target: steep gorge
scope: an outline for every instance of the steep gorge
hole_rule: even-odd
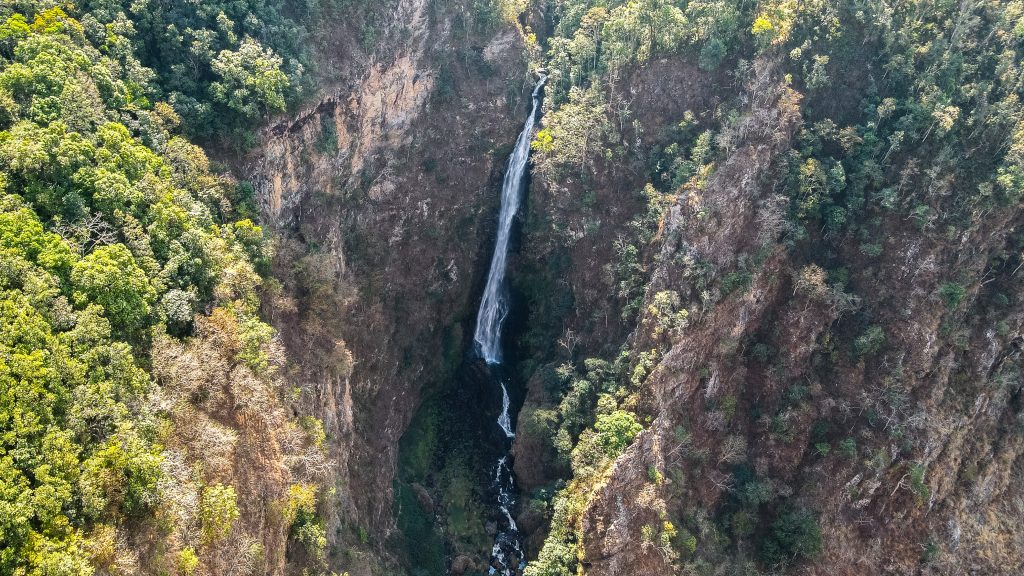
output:
[[[804,64],[792,53],[741,40],[724,64],[705,66],[703,48],[664,52],[592,72],[588,81],[556,77],[551,150],[541,146],[523,225],[522,249],[510,261],[522,313],[513,343],[513,404],[523,403],[514,447],[515,469],[524,496],[517,520],[527,538],[528,574],[712,573],[715,565],[739,574],[778,569],[807,573],[1013,573],[1019,566],[1020,399],[1020,295],[1013,280],[1019,257],[1019,204],[985,208],[986,223],[954,219],[939,229],[936,214],[951,214],[950,189],[983,187],[986,176],[938,165],[921,169],[929,150],[940,158],[958,145],[934,144],[933,127],[920,130],[920,150],[903,151],[895,144],[870,159],[843,160],[850,180],[858,177],[856,163],[886,163],[857,194],[845,180],[827,208],[803,208],[814,182],[794,197],[790,187],[825,154],[840,158],[864,141],[856,85],[814,85],[813,72],[854,84],[870,75],[853,56],[816,48],[831,57]],[[497,399],[475,390],[470,354],[477,296],[483,287],[505,158],[529,102],[528,45],[511,22],[480,32],[467,26],[462,5],[401,0],[392,19],[404,26],[362,64],[344,59],[339,83],[293,118],[268,128],[247,167],[265,213],[282,237],[274,269],[282,290],[264,305],[294,359],[290,378],[303,388],[302,407],[325,421],[337,467],[332,541],[338,549],[371,551],[334,560],[353,575],[403,569],[415,574],[484,572],[490,533],[480,451],[465,446],[480,428],[466,410]],[[593,22],[576,18],[582,32],[560,31],[571,18],[535,2],[522,18],[544,36],[586,37]],[[558,142],[579,137],[588,147],[578,165],[557,166]],[[560,126],[559,110],[587,115],[588,105],[601,111],[588,121],[607,132]],[[874,42],[873,31],[850,23],[850,36]],[[672,174],[686,155],[693,166],[679,183]],[[808,23],[808,50],[825,35]],[[608,449],[608,429],[629,439]],[[597,96],[572,91],[589,84],[604,91]],[[837,186],[830,171],[819,186]]]
[[[1024,65],[1024,0],[99,0],[15,0],[0,4],[0,576],[475,576],[1024,574]]]
[[[284,282],[279,296],[266,307],[295,362],[291,379],[303,388],[302,405],[325,422],[336,463],[337,499],[332,529],[340,549],[368,547],[388,564],[401,557],[402,535],[396,532],[395,497],[390,483],[398,474],[400,440],[425,397],[451,386],[471,337],[476,301],[493,241],[492,220],[499,203],[494,191],[500,183],[510,144],[525,112],[531,84],[518,35],[508,27],[480,36],[457,4],[447,9],[423,0],[402,0],[386,19],[403,25],[387,31],[390,43],[362,62],[341,59],[337,85],[292,118],[265,129],[258,153],[245,163],[265,213],[282,237],[275,267]],[[379,570],[348,559],[341,564],[354,575]],[[434,429],[417,429],[411,442],[430,443]]]

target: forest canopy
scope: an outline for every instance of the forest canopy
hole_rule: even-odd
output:
[[[222,43],[211,43],[209,95],[201,95],[196,79],[161,86],[162,77],[138,60],[135,48],[152,41],[121,15],[87,2],[79,18],[59,7],[41,9],[35,2],[22,13],[5,7],[0,32],[0,537],[0,573],[86,575],[107,560],[105,548],[114,545],[109,527],[166,516],[175,479],[168,476],[164,447],[172,417],[156,400],[161,394],[150,371],[153,360],[166,347],[197,338],[196,319],[212,312],[225,339],[224,352],[269,378],[267,358],[272,330],[257,318],[258,292],[270,255],[269,242],[254,222],[252,202],[233,179],[214,173],[204,152],[176,133],[182,118],[170,103],[152,99],[164,94],[193,99],[214,111],[222,106],[243,118],[283,108],[288,79],[280,71],[281,59],[243,34],[237,42],[230,40],[232,25],[222,18]],[[218,531],[229,530],[237,510]]]

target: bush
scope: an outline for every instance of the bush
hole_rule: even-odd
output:
[[[198,557],[195,551],[191,546],[180,550],[178,557],[178,571],[184,576],[192,576],[198,567],[199,561]]]
[[[738,290],[745,291],[750,285],[753,279],[753,275],[749,271],[743,270],[738,270],[729,273],[724,276],[721,283],[720,290],[722,297],[726,296]]]
[[[879,350],[884,343],[886,338],[883,330],[880,326],[872,325],[863,333],[855,339],[853,347],[853,356],[860,357],[873,354]]]
[[[686,326],[689,313],[685,308],[681,308],[681,301],[679,295],[676,291],[661,291],[654,295],[652,302],[647,309],[648,314],[654,324],[653,335],[656,339],[666,332],[674,334]]]
[[[855,440],[852,438],[848,438],[843,440],[839,443],[839,452],[843,455],[849,458],[854,458],[857,454],[857,448]]]
[[[236,493],[234,487],[217,484],[205,488],[202,494],[199,514],[203,539],[207,543],[213,543],[225,539],[230,533],[236,520],[239,516]]]
[[[950,311],[955,310],[966,296],[966,288],[958,283],[948,282],[941,285],[939,289],[939,294],[942,300]]]
[[[290,486],[285,507],[286,520],[294,537],[305,546],[308,552],[315,558],[319,560],[323,560],[327,542],[324,523],[316,514],[316,486],[304,484],[295,484]]]
[[[925,481],[925,474],[926,470],[923,464],[919,463],[913,463],[909,469],[909,473],[911,485],[910,488],[914,495],[916,503],[920,506],[930,497],[930,490]]]
[[[685,529],[679,529],[674,539],[675,547],[676,549],[682,556],[687,557],[693,555],[696,550],[698,542],[696,536],[687,530]]]
[[[631,443],[633,439],[644,428],[638,422],[634,414],[623,410],[617,410],[609,414],[600,416],[594,426],[597,436],[597,442],[604,450],[607,455],[614,458],[619,454]]]
[[[797,559],[810,559],[819,555],[822,550],[821,532],[814,514],[809,510],[802,508],[791,508],[781,513],[772,525],[770,534],[762,546],[762,557],[767,564],[774,565]]]

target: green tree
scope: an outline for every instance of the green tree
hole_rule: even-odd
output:
[[[75,302],[80,306],[95,302],[104,309],[106,315],[121,333],[127,334],[140,327],[146,322],[150,313],[150,306],[157,295],[146,274],[137,264],[130,251],[122,243],[99,248],[74,265],[71,274]]]
[[[810,510],[797,507],[788,509],[782,512],[772,525],[770,533],[762,546],[762,556],[767,564],[777,564],[794,559],[810,559],[819,555],[822,550],[822,535],[815,516]]]
[[[224,103],[231,109],[249,118],[256,118],[262,113],[281,111],[285,108],[285,91],[289,84],[288,76],[281,70],[282,60],[269,49],[265,49],[253,38],[245,38],[237,50],[223,50],[211,63],[212,71],[220,78],[209,86],[214,101]]]
[[[221,541],[229,535],[239,515],[236,492],[233,486],[225,486],[221,484],[206,487],[203,491],[200,504],[199,517],[201,522],[203,538],[206,542],[214,542]]]
[[[621,453],[643,429],[632,412],[621,410],[616,410],[608,414],[599,416],[594,425],[594,429],[597,433],[597,442],[604,450],[608,456],[614,457]]]

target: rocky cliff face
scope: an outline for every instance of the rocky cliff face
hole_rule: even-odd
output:
[[[692,443],[721,457],[722,425],[699,405],[738,391],[745,384],[744,371],[736,366],[731,342],[738,342],[761,326],[777,291],[784,288],[772,272],[780,269],[781,248],[770,247],[761,276],[752,279],[748,293],[719,303],[688,327],[683,338],[672,338],[670,349],[652,369],[641,391],[641,403],[654,419],[615,464],[602,485],[596,488],[582,517],[584,564],[588,574],[623,574],[638,569],[653,573],[671,570],[671,557],[654,544],[637,546],[644,526],[661,526],[669,507],[681,505],[679,485],[652,482],[651,469],[664,473],[682,465],[683,451],[675,432],[679,425],[693,429],[691,416],[702,422],[704,430],[694,429]],[[761,236],[749,234],[771,218],[778,205],[772,202],[771,189],[763,183],[800,122],[793,95],[766,63],[760,63],[756,78],[745,89],[746,108],[737,130],[741,137],[733,151],[702,190],[687,198],[680,198],[665,216],[661,254],[648,290],[650,295],[685,284],[686,269],[675,257],[710,258],[716,266],[731,267],[739,256],[772,235],[769,228]],[[713,510],[729,486],[710,469],[701,477],[686,480],[704,510]],[[632,335],[633,345],[642,350],[659,348],[659,341],[651,338],[643,323]]]
[[[685,331],[666,340],[653,335],[648,311],[630,337],[631,347],[665,350],[640,389],[640,403],[652,421],[594,489],[580,517],[584,569],[588,575],[670,572],[675,558],[643,534],[668,518],[684,518],[699,541],[693,560],[741,562],[747,551],[721,551],[703,542],[718,530],[707,518],[732,514],[745,486],[735,462],[748,462],[753,474],[791,507],[820,510],[823,554],[797,571],[810,574],[1015,573],[1020,567],[1020,487],[1012,480],[1022,472],[1020,351],[1021,311],[1019,297],[997,298],[1012,291],[1013,268],[993,263],[1012,246],[1021,215],[1016,210],[994,214],[986,226],[967,230],[952,243],[892,220],[882,261],[870,266],[848,252],[850,282],[863,297],[856,304],[820,285],[809,287],[813,263],[785,248],[778,237],[778,203],[771,186],[779,157],[802,120],[793,97],[764,64],[750,87],[736,145],[706,185],[676,202],[665,215],[660,252],[645,299],[645,310],[654,305],[656,294],[693,287],[693,261],[710,260],[717,269],[730,269],[746,254],[761,250],[763,261],[743,292],[727,295],[712,306],[698,305]],[[885,326],[886,351],[874,357],[848,357],[831,342],[839,333],[863,330],[848,314],[853,307],[871,309],[872,322]],[[980,279],[954,307],[941,304],[942,280],[959,274]],[[845,457],[832,451],[846,439]],[[683,301],[700,302],[695,289]]]
[[[1022,419],[1020,357],[1024,297],[1017,285],[1021,246],[1019,205],[992,207],[963,225],[938,226],[911,199],[954,211],[953,188],[979,188],[975,176],[928,163],[951,152],[923,140],[919,151],[888,150],[871,187],[876,204],[859,217],[860,230],[833,230],[819,220],[795,224],[790,182],[802,176],[805,148],[853,149],[858,102],[839,86],[810,91],[793,80],[792,54],[768,51],[725,70],[707,71],[693,55],[667,54],[599,78],[607,95],[596,104],[613,135],[579,165],[558,173],[540,160],[511,277],[527,317],[520,324],[518,373],[527,389],[514,449],[516,472],[527,499],[519,517],[531,554],[567,568],[538,574],[686,574],[784,572],[813,574],[1016,573],[1023,564],[1021,534]],[[451,377],[465,349],[497,205],[496,186],[526,103],[528,79],[520,35],[504,24],[482,28],[466,18],[465,6],[402,0],[395,5],[385,46],[368,56],[351,47],[334,59],[334,80],[315,103],[268,128],[247,167],[266,216],[280,235],[275,275],[283,281],[265,304],[294,361],[288,376],[302,388],[301,404],[325,421],[336,467],[337,506],[331,534],[339,548],[364,551],[332,559],[353,574],[384,573],[398,550],[392,482],[398,472],[400,438],[426,432],[408,427],[424,395]],[[598,416],[635,414],[640,431],[596,463],[583,453]],[[433,522],[447,512],[432,487],[413,483],[411,502]],[[682,182],[666,183],[670,148],[693,165]],[[452,570],[471,572],[484,566],[450,546]],[[524,20],[545,27],[545,14],[534,10]],[[570,423],[571,410],[590,413]]]
[[[268,310],[293,359],[292,380],[303,388],[302,403],[325,422],[335,460],[338,507],[333,526],[340,548],[358,548],[368,543],[382,559],[395,559],[392,481],[396,471],[398,446],[424,391],[449,374],[464,345],[462,326],[473,309],[472,291],[480,273],[476,268],[488,246],[492,217],[498,204],[494,184],[501,175],[506,146],[514,137],[530,84],[518,35],[495,24],[482,32],[459,4],[444,9],[425,0],[402,0],[382,21],[395,23],[383,45],[363,60],[349,53],[338,56],[337,84],[293,117],[266,128],[258,151],[247,167],[265,214],[280,236],[276,270],[284,285],[269,299]],[[369,573],[370,563],[350,555],[339,562],[353,574]]]
[[[630,109],[633,126],[622,131],[622,146],[639,157],[668,144],[657,131],[689,109],[703,126],[713,126],[723,152],[710,174],[662,195],[657,223],[635,266],[644,276],[644,294],[635,316],[618,314],[622,301],[617,242],[633,233],[631,216],[645,210],[628,191],[642,188],[644,174],[597,162],[589,175],[546,176],[535,186],[531,211],[535,233],[519,264],[527,282],[546,283],[558,300],[571,302],[555,325],[559,351],[535,355],[552,363],[534,372],[516,446],[517,471],[527,487],[564,488],[546,513],[553,525],[544,546],[538,534],[530,542],[542,559],[535,574],[554,574],[575,563],[587,574],[722,573],[756,574],[763,570],[812,574],[1011,574],[1020,571],[1021,489],[1013,479],[1022,474],[1021,292],[1014,286],[1019,261],[1020,206],[998,207],[969,225],[939,230],[881,210],[873,215],[879,251],[814,233],[800,239],[787,224],[789,199],[779,195],[788,176],[787,156],[829,105],[805,104],[772,58],[760,58],[742,85],[694,71],[684,80],[661,74],[657,83],[674,88],[675,99],[646,99],[624,89],[610,106]],[[627,352],[626,379],[631,381],[616,399],[597,397],[598,429],[605,400],[637,412],[646,426],[611,463],[594,465],[581,457],[586,431],[571,452],[573,479],[566,487],[565,460],[558,462],[559,435],[587,386],[604,386],[581,366],[585,357],[615,358],[617,341]],[[938,165],[905,171],[902,185],[935,194],[955,180]],[[687,62],[669,58],[627,75],[628,85],[640,88],[652,69],[688,70]],[[556,394],[558,363],[578,370]],[[524,525],[535,526],[543,498],[522,513]],[[718,124],[716,107],[739,107],[732,120]],[[578,202],[589,191],[595,195],[599,211]]]

